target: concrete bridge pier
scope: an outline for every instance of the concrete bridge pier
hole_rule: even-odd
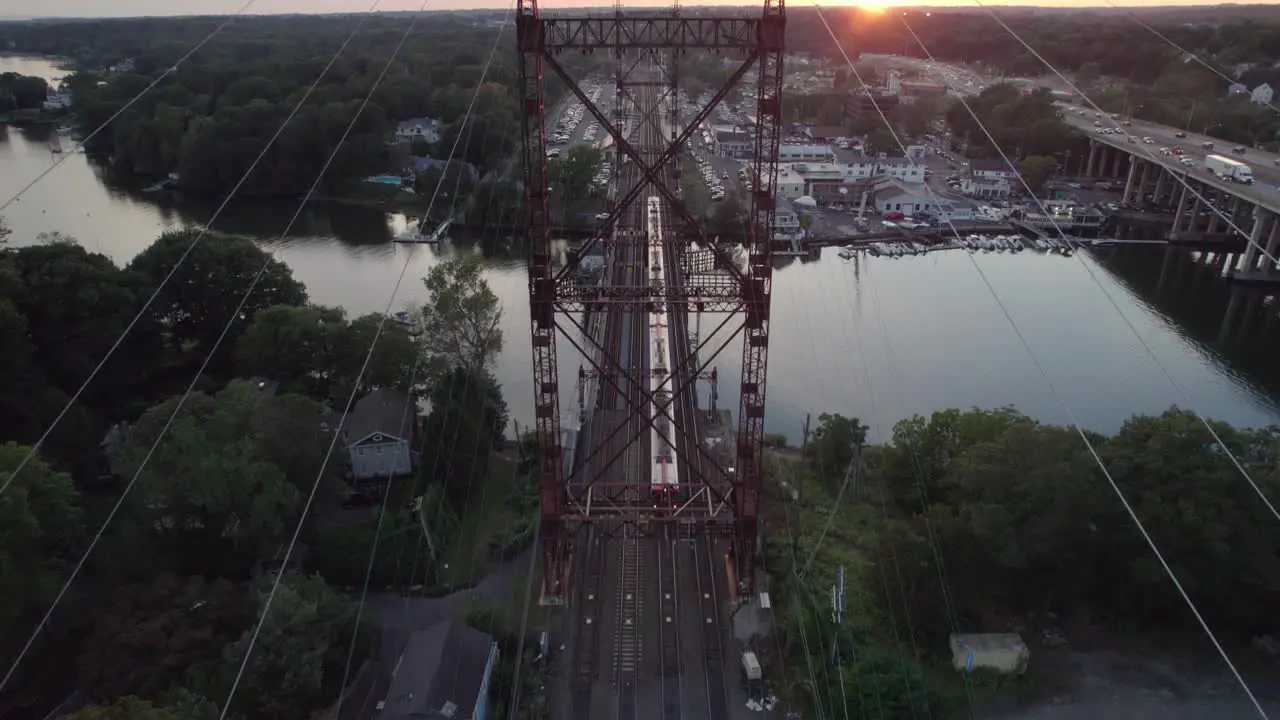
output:
[[[1220,325],[1219,332],[1216,339],[1217,344],[1224,344],[1230,333],[1240,309],[1240,306],[1244,299],[1245,292],[1240,288],[1235,288],[1231,291],[1229,302]]]
[[[1109,178],[1116,179],[1122,177],[1123,168],[1127,159],[1131,157],[1128,153],[1123,152],[1119,150],[1113,149],[1112,163]]]
[[[1245,272],[1253,272],[1258,269],[1259,259],[1259,247],[1264,248],[1266,256],[1275,257],[1276,244],[1280,241],[1280,225],[1275,214],[1259,207],[1255,212],[1249,243],[1244,252],[1244,259],[1241,270]],[[1263,259],[1264,270],[1273,271],[1276,263]]]
[[[1084,174],[1087,177],[1093,177],[1095,174],[1098,160],[1102,146],[1094,140],[1090,138],[1089,145],[1089,152]]]
[[[1135,204],[1135,190],[1139,200],[1142,197],[1141,186],[1137,181],[1139,162],[1135,159],[1130,165],[1125,187],[1122,196],[1122,203],[1127,204]]]

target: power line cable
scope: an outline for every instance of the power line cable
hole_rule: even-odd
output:
[[[1050,376],[985,273],[972,255],[965,253],[1034,365],[1074,428],[1128,515],[1201,627],[1230,669],[1261,717],[1268,720],[1268,716],[1252,691],[1177,576],[1105,464],[1097,450]],[[906,146],[878,104],[872,99],[873,103],[890,133],[905,154]],[[823,15],[819,6],[815,6],[824,25],[836,43],[850,68],[856,73],[852,62]],[[925,188],[935,206],[940,206],[938,199],[926,182]],[[956,236],[960,234],[948,216],[947,222]],[[1023,42],[1024,46],[1035,55],[1034,50]],[[997,22],[1009,30],[997,17]],[[975,0],[980,6],[982,0]]]
[[[1161,373],[1180,396],[1186,408],[1194,414],[1276,520],[1280,522],[1280,512],[1246,468],[1238,456],[1228,445],[1206,417],[1195,408],[1191,397],[1182,384],[1178,382],[1147,341],[1122,309],[1112,293],[1108,290],[1089,263],[1076,252],[1075,257],[1142,347],[1145,352]],[[1062,240],[1070,246],[1077,249],[1080,243],[1074,243],[1058,223],[1054,215],[1033,191],[1023,175],[1007,154],[996,142],[990,131],[981,120],[969,102],[961,95],[959,100],[1006,164],[1013,170],[1016,178],[1049,221]],[[904,17],[900,19],[931,62],[937,62]]]
[[[281,572],[276,573],[262,613],[250,636],[249,643],[218,720],[225,720],[238,686],[247,668],[253,649],[270,613],[270,608],[284,575],[305,523],[325,469],[341,434],[340,426],[332,439],[319,473],[304,507],[281,565]],[[360,382],[370,363],[378,340],[386,326],[392,305],[409,267],[414,254],[410,253],[398,276],[369,348],[345,406],[343,415],[344,423],[359,391]],[[474,110],[486,77],[496,55],[500,40],[506,27],[505,22],[498,32],[474,92],[463,117],[462,128],[466,125]],[[379,83],[394,59],[409,37],[429,0],[425,0],[378,78]],[[454,140],[449,156],[450,160],[454,159],[462,134]],[[427,216],[439,193],[440,187],[438,183],[428,207]]]
[[[248,0],[240,8],[215,27],[210,33],[184,54],[172,65],[166,68],[152,81],[112,114],[101,124],[78,142],[71,153],[63,153],[61,157],[27,183],[15,194],[0,204],[0,212],[2,212],[67,159],[75,150],[83,147],[100,132],[131,107],[147,93],[180,68],[182,64],[202,48],[224,29],[246,12],[257,0]]]
[[[321,71],[273,134],[238,181],[216,209],[208,222],[201,226],[195,236],[175,263],[96,365],[17,466],[0,485],[0,495],[4,492],[22,470],[36,454],[57,426],[123,343],[126,337],[146,314],[164,289],[246,182],[287,127],[326,76],[331,68],[360,30],[368,16],[377,8],[382,0],[375,0],[369,11],[362,16],[356,27],[344,40]]]
[[[1195,197],[1204,204],[1205,208],[1220,217],[1230,228],[1243,237],[1248,245],[1257,248],[1260,254],[1275,264],[1280,264],[1280,259],[1273,255],[1260,243],[1252,239],[1252,234],[1244,231],[1229,215],[1194,188],[1184,172],[1181,176],[1170,169],[1170,175]],[[1103,110],[1095,103],[1076,85],[1013,30],[988,6],[980,0],[972,0],[980,7],[986,10],[990,16],[1031,54],[1099,114],[1105,114]],[[1124,136],[1155,165],[1164,167],[1155,154],[1142,143],[1122,125],[1117,124],[1115,130]]]
[[[252,280],[249,287],[241,299],[236,311],[231,316],[215,343],[206,356],[195,376],[177,403],[174,409],[136,470],[84,552],[73,568],[69,576],[56,595],[54,600],[26,642],[4,677],[0,682],[0,691],[6,686],[16,671],[18,666],[29,650],[37,637],[46,625],[59,604],[82,569],[93,550],[101,539],[109,525],[123,505],[167,431],[177,417],[186,400],[191,394],[220,344],[224,340],[252,292],[270,264],[273,258],[269,253],[267,259]],[[311,90],[315,88],[345,48],[360,30],[364,21],[381,0],[377,0],[366,15],[360,21],[330,60],[323,71],[277,131],[272,140],[279,136],[289,121],[297,112],[305,101]],[[318,186],[325,172],[358,119],[360,115],[359,111],[347,129],[338,145],[330,156],[300,205],[292,217],[281,238],[285,236],[300,215],[307,202]],[[4,484],[0,486],[0,493],[11,483],[23,466],[34,454],[40,443],[38,442],[14,471],[10,473]],[[206,231],[202,231],[186,252],[189,253],[199,239]],[[75,402],[75,399],[89,382],[87,380],[70,402]],[[60,418],[70,408],[70,404],[59,414]],[[258,161],[266,153],[266,147],[259,156]],[[123,333],[116,344],[117,347],[124,336]],[[249,176],[247,172],[240,184]],[[176,264],[169,276],[178,268]],[[223,206],[231,199],[229,195]],[[138,320],[136,316],[130,327]],[[52,431],[52,425],[45,435]],[[98,367],[106,362],[106,357]],[[364,100],[367,104],[368,97]],[[58,423],[55,418],[54,424]],[[235,193],[233,189],[231,196]]]
[[[1194,61],[1227,82],[1229,86],[1235,85],[1238,81],[1210,64],[1199,55],[1187,49],[1143,20],[1130,9],[1116,5],[1112,0],[1103,0],[1110,6],[1125,13],[1138,24],[1180,52],[1186,57]],[[1264,105],[1274,111],[1280,113],[1280,109],[1273,102],[1265,102]]]

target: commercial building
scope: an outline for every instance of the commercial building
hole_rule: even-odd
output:
[[[865,118],[879,119],[881,112],[887,114],[900,103],[897,95],[880,90],[870,89],[864,89],[851,93],[846,99],[844,107],[846,123],[851,126],[859,123]]]
[[[1017,171],[1002,159],[975,159],[970,161],[970,166],[966,177],[962,180],[961,191],[967,196],[985,199],[1005,199],[1014,191],[1017,175]]]
[[[885,178],[876,183],[874,190],[874,200],[876,209],[881,213],[896,212],[901,212],[908,215],[930,211],[935,207],[933,200],[922,186],[916,187],[909,186],[895,179]]]
[[[803,162],[824,162],[829,163],[837,161],[836,154],[830,145],[819,144],[799,145],[789,145],[785,144],[779,146],[778,161],[782,163]]]
[[[749,157],[752,151],[753,137],[747,133],[731,130],[717,130],[714,137],[715,153],[720,156],[741,159]]]

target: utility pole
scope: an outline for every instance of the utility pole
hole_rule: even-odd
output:
[[[802,432],[801,461],[803,462],[810,436],[811,413],[806,413],[806,417]],[[803,505],[804,494],[803,491],[803,479],[796,481],[796,490],[798,502]]]
[[[837,579],[830,591],[830,598],[832,614],[831,618],[835,627],[832,640],[832,656],[831,661],[833,665],[840,665],[839,640],[839,630],[843,620],[845,592],[845,570],[842,564],[838,569]]]

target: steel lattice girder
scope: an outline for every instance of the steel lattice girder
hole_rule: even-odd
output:
[[[617,17],[554,17],[543,20],[546,45],[558,49],[693,49],[697,48],[754,50],[760,45],[759,32],[762,18],[754,17],[731,18],[682,18],[669,15],[647,16],[636,15]]]
[[[620,366],[615,357],[605,354],[613,363],[613,368],[600,367],[589,352],[575,341],[571,333],[566,333],[566,338],[587,360],[599,378],[605,380],[614,391],[624,394],[621,386],[613,377],[620,374],[624,380],[640,391],[642,404],[649,404],[655,409],[655,418],[642,413],[644,420],[633,437],[601,465],[605,468],[612,466],[647,427],[653,429],[666,441],[672,441],[662,430],[656,427],[657,415],[661,415],[674,424],[675,420],[671,413],[677,395],[687,391],[704,373],[716,356],[743,331],[741,327],[726,337],[702,366],[689,373],[689,365],[696,364],[699,353],[711,338],[727,325],[733,315],[726,315],[723,321],[679,364],[671,370],[669,380],[672,388],[659,388],[658,392],[668,392],[670,399],[662,403],[640,382],[640,378]],[[581,464],[585,468],[616,437],[626,428],[620,425],[614,428]],[[713,468],[726,475],[717,460],[699,444],[694,443],[697,453],[709,462]],[[687,468],[692,466],[692,458],[671,444]],[[588,490],[598,482],[602,476],[598,475],[586,481],[579,492]],[[722,500],[729,499],[704,478],[701,484],[710,488]],[[580,331],[585,329],[569,315],[570,322]],[[584,332],[598,350],[604,350],[590,335]],[[647,509],[652,506],[647,502],[642,506]],[[683,380],[675,380],[683,374]]]
[[[567,574],[568,538],[563,529],[563,478],[556,351],[555,282],[552,260],[546,148],[544,93],[539,16],[536,0],[519,0],[516,17],[519,58],[520,104],[523,139],[523,159],[528,250],[528,263],[535,402],[535,429],[539,451],[538,483],[540,500],[540,534],[544,565],[543,596],[559,597]]]
[[[599,285],[582,283],[572,279],[558,286],[556,307],[559,312],[570,313],[607,306],[634,309],[650,307],[657,303],[664,303],[693,311],[708,312],[737,312],[745,307],[738,284],[726,275],[708,275],[706,279],[676,287],[664,284],[662,288],[629,286]]]
[[[785,18],[783,0],[766,0],[759,36],[757,92],[757,119],[754,148],[753,185],[748,257],[750,285],[745,295],[747,302],[738,418],[737,461],[740,483],[735,498],[735,515],[739,524],[735,553],[737,577],[748,593],[754,590],[754,569],[759,540],[758,525],[763,467],[764,422],[772,276],[771,247],[773,236],[777,163],[763,159],[777,160],[781,134],[781,108],[785,38]]]
[[[570,254],[564,267],[557,274],[557,280],[561,281],[572,273],[590,250],[604,238],[611,235],[618,220],[626,208],[630,207],[648,182],[659,182],[655,176],[660,175],[660,168],[677,156],[680,149],[727,94],[740,81],[757,57],[753,54],[714,95],[712,99],[694,118],[676,139],[670,142],[667,148],[652,167],[632,156],[638,167],[643,169],[645,177],[620,198],[612,215],[586,243]],[[597,119],[602,121],[601,127],[609,131],[621,153],[632,147],[623,139],[619,143],[620,133],[589,100],[572,79],[561,70],[557,71],[578,97]],[[740,283],[745,285],[746,279],[723,250],[713,243],[708,247],[725,265]],[[689,215],[685,212],[678,215],[696,236],[701,237],[701,230]],[[676,207],[683,210],[683,203],[676,198],[667,197],[668,202],[674,202]],[[553,69],[560,66],[553,62]]]

